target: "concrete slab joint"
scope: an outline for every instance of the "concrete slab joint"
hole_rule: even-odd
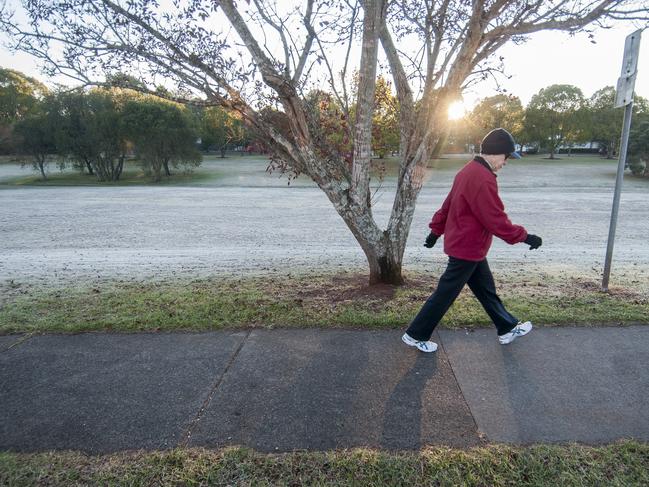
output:
[[[200,421],[201,418],[206,409],[209,405],[214,395],[232,366],[251,333],[249,330],[239,345],[232,355],[228,363],[213,385],[206,397],[205,400],[184,433],[178,446],[181,447],[186,447],[190,440],[193,432]]]

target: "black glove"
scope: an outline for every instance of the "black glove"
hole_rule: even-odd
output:
[[[431,232],[427,237],[425,241],[424,246],[428,248],[432,248],[435,244],[439,237],[439,236]]]
[[[528,234],[524,242],[529,245],[530,245],[529,250],[533,250],[539,248],[542,244],[542,238],[538,236],[532,234]]]

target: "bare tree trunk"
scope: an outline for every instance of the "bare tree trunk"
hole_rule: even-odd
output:
[[[364,6],[365,18],[363,22],[363,35],[358,86],[357,105],[354,142],[354,153],[352,169],[352,184],[349,193],[358,205],[366,206],[366,211],[371,212],[370,205],[370,193],[369,189],[371,156],[372,122],[374,107],[379,32],[382,27],[383,0],[364,0]]]
[[[163,165],[162,161],[156,160],[152,160],[151,162],[151,166],[153,178],[154,183],[155,182],[160,182],[161,178],[162,165]]]
[[[172,174],[169,167],[169,163],[168,159],[165,159],[163,162],[165,173],[166,176],[170,177]]]
[[[381,253],[366,254],[367,259],[370,267],[370,284],[384,284],[401,285],[404,281],[402,275],[402,258],[389,247],[380,246]]]
[[[104,173],[100,164],[96,163],[94,165],[94,172],[99,182],[102,182],[106,180],[106,177]]]
[[[110,180],[113,181],[117,181],[118,179],[118,173],[117,175],[118,167],[118,163],[117,163],[112,159],[106,162],[109,164],[109,170]]]
[[[614,157],[616,142],[612,140],[607,149],[607,159],[614,159]]]
[[[344,211],[341,215],[363,250],[370,268],[370,285],[381,283],[397,285],[403,284],[402,269],[402,259],[405,246],[405,239],[398,241],[392,241],[387,233],[380,231],[371,217],[367,219],[367,215],[358,215]]]
[[[392,265],[386,251],[385,235],[380,231],[373,218],[371,209],[370,180],[372,121],[374,110],[379,33],[383,26],[384,4],[383,0],[364,0],[364,9],[363,34],[358,88],[351,184],[349,192],[352,211],[341,214],[361,246],[367,258],[370,269],[370,284],[392,280],[401,281],[401,262],[396,266]]]
[[[123,171],[123,167],[126,155],[125,154],[121,154],[118,160],[118,162],[116,170],[116,176],[115,181],[119,180]]]
[[[36,159],[37,165],[39,169],[43,180],[47,180],[47,177],[44,169],[45,165],[45,157],[47,156],[36,156]]]

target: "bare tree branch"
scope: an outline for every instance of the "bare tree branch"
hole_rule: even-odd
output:
[[[292,79],[292,82],[297,85],[299,82],[303,72],[306,62],[311,51],[312,45],[314,39],[313,30],[311,23],[311,19],[313,12],[313,0],[307,0],[307,9],[303,21],[307,31],[307,38]]]
[[[261,16],[266,22],[269,25],[278,32],[281,40],[285,58],[284,67],[284,75],[287,79],[291,78],[290,68],[291,62],[290,49],[285,35],[286,31],[284,23],[279,17],[276,12],[273,12],[278,19],[280,23],[275,23],[267,12],[263,4],[258,0],[253,0]]]

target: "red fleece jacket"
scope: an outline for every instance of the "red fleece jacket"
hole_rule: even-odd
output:
[[[444,252],[450,256],[463,260],[478,261],[485,259],[492,242],[493,234],[512,245],[526,240],[527,232],[524,227],[512,224],[504,210],[504,206],[499,196],[496,175],[488,168],[487,164],[474,159],[466,164],[456,175],[452,188],[441,208],[435,213],[429,226],[432,232],[439,236],[444,235]]]

